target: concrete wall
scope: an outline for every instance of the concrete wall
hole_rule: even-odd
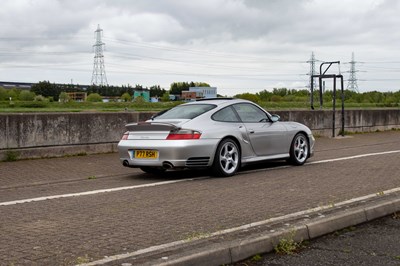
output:
[[[112,152],[116,151],[116,144],[126,130],[125,124],[149,119],[153,113],[122,112],[120,113],[97,113],[32,113],[10,114],[0,114],[0,160],[4,160],[11,151],[18,154],[18,158],[28,158],[55,157],[73,154],[84,154]]]
[[[345,132],[372,132],[377,130],[381,131],[400,128],[400,109],[372,109],[368,110],[345,110],[344,121],[345,119]],[[317,135],[331,137],[332,135],[333,121],[333,111],[320,110],[308,111],[273,111],[270,113],[275,113],[281,116],[281,120],[292,121],[296,121],[304,124],[311,128],[314,134]],[[337,136],[341,129],[341,120],[342,118],[341,111],[335,111],[335,136]]]
[[[118,113],[97,113],[33,113],[11,114],[0,114],[0,160],[4,160],[11,151],[17,154],[19,158],[31,158],[61,156],[69,154],[115,152],[117,144],[125,130],[124,124],[147,120],[153,113],[122,112]],[[388,130],[394,128],[400,128],[400,110],[345,110],[345,131],[352,132],[367,132],[379,130]],[[271,111],[281,116],[281,120],[288,120],[303,123],[311,128],[315,135],[326,136],[332,136],[332,111],[323,111],[319,110],[309,111],[292,111]],[[341,113],[337,110],[336,115],[335,131],[338,136],[341,126]]]

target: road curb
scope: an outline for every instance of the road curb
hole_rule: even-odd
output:
[[[240,261],[258,254],[271,252],[281,239],[295,232],[293,238],[296,242],[308,240],[352,226],[363,223],[392,214],[400,210],[400,198],[397,199],[371,203],[367,206],[344,210],[337,211],[324,217],[318,217],[291,227],[281,228],[275,232],[268,232],[258,237],[250,239],[227,241],[227,242],[211,245],[207,249],[195,254],[183,255],[165,262],[158,261],[157,265],[168,266],[195,265],[217,265],[228,264]]]

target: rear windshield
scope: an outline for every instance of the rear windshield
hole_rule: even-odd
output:
[[[175,107],[156,117],[156,119],[192,119],[216,107],[216,105],[206,104],[189,104],[187,105],[180,105]]]

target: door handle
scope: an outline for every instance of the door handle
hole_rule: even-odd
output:
[[[249,133],[252,134],[256,132],[252,129],[249,129]]]

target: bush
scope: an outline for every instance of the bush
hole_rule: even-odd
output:
[[[20,104],[19,105],[20,107],[31,108],[42,108],[47,107],[48,104],[47,101],[33,101],[29,102],[23,102]]]
[[[271,97],[271,101],[274,102],[280,102],[282,99],[282,97],[278,95],[274,95]]]
[[[258,96],[254,94],[248,93],[244,93],[242,94],[238,94],[234,96],[237,98],[243,99],[251,101],[255,103],[258,103],[260,100],[259,96]]]
[[[70,96],[65,92],[61,92],[59,96],[59,101],[62,103],[66,103],[70,101]]]
[[[137,96],[134,100],[133,102],[137,104],[141,104],[145,103],[145,99],[141,96]]]
[[[0,87],[0,101],[4,101],[9,100],[7,93],[7,92],[4,88]]]
[[[131,101],[132,97],[131,96],[127,91],[126,93],[122,94],[121,99],[122,101],[126,102]]]
[[[17,160],[19,155],[16,151],[8,150],[7,150],[5,154],[4,162],[5,160],[5,162],[9,162],[16,161]]]
[[[46,100],[46,98],[41,95],[38,95],[34,97],[34,101],[39,102],[45,102]]]
[[[89,94],[86,100],[89,102],[102,102],[102,96],[101,98],[100,94],[96,93],[92,93],[90,94]]]
[[[169,96],[171,95],[168,93],[164,93],[161,98],[161,101],[164,102],[169,102],[170,100]]]
[[[35,97],[35,93],[27,90],[22,90],[19,95],[19,100],[22,101],[33,101]]]

